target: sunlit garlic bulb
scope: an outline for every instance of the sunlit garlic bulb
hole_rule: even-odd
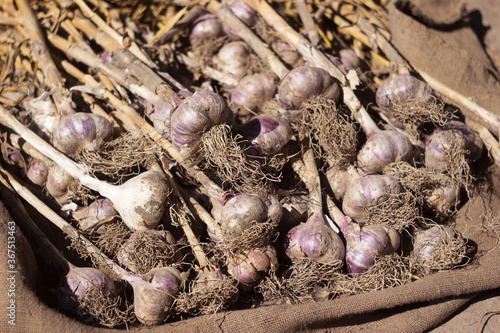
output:
[[[97,150],[107,140],[111,138],[112,134],[112,126],[106,118],[95,114],[80,112],[63,117],[58,123],[54,129],[52,140],[53,145],[65,154],[73,154],[83,148],[90,150]]]

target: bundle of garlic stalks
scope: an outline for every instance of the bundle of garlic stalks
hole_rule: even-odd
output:
[[[60,239],[71,238],[70,258],[96,269],[79,269],[58,254],[56,259],[69,269],[61,269],[62,296],[45,295],[47,302],[86,322],[103,326],[157,325],[203,314],[275,304],[324,300],[402,285],[438,271],[461,268],[473,259],[474,244],[453,227],[453,214],[467,201],[481,175],[481,166],[500,162],[498,137],[499,117],[469,102],[466,106],[484,122],[469,121],[458,107],[446,102],[458,94],[435,82],[426,82],[391,45],[383,1],[326,2],[286,1],[100,1],[49,1],[7,0],[2,3],[0,119],[2,135],[2,186],[21,197],[61,230]],[[23,214],[23,225],[45,250],[54,248]],[[39,229],[51,230],[47,223],[40,223]]]

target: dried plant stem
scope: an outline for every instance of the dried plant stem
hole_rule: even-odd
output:
[[[62,76],[58,70],[55,63],[52,58],[47,47],[43,33],[35,16],[27,0],[16,0],[17,7],[23,16],[24,27],[26,30],[31,41],[31,47],[35,58],[45,77],[45,82],[52,91],[55,104],[58,109],[65,104],[64,98],[61,94],[65,89]]]
[[[350,224],[350,218],[347,217],[337,206],[332,199],[331,199],[328,195],[326,199],[327,203],[327,207],[329,214],[335,223],[342,231],[343,232],[345,232]]]
[[[321,40],[321,39],[316,28],[314,20],[306,4],[305,0],[294,0],[294,4],[298,12],[302,22],[305,30],[310,41],[314,46],[318,46]]]
[[[234,15],[229,8],[222,5],[217,1],[210,1],[207,5],[207,9],[212,13],[216,15],[226,24],[231,27],[238,36],[249,45],[252,49],[264,62],[268,64],[274,73],[281,79],[288,73],[288,70],[278,57],[272,52],[262,40],[254,34],[250,28],[249,28]]]
[[[435,90],[439,92],[443,95],[449,98],[455,102],[465,107],[465,111],[469,110],[471,112],[466,112],[478,117],[483,121],[485,125],[492,128],[496,133],[497,137],[500,137],[500,116],[494,113],[487,110],[479,105],[471,99],[467,97],[447,86],[433,77],[429,74],[417,68],[416,70],[429,85]]]
[[[104,49],[110,53],[114,65],[118,66],[122,69],[126,69],[152,91],[154,91],[167,102],[172,100],[174,93],[170,86],[163,80],[164,79],[142,61],[128,49],[123,47],[101,29],[95,26],[90,20],[86,19],[80,15],[76,15],[72,22],[73,22],[74,26],[85,33],[90,38],[97,42]],[[175,82],[176,86],[181,83]]]
[[[160,32],[156,34],[152,40],[148,42],[148,45],[153,45],[164,44],[183,31],[197,18],[200,16],[204,9],[200,6],[195,6],[188,10],[175,24],[175,25],[165,32]]]
[[[293,162],[292,166],[294,170],[304,183],[308,189],[309,195],[308,209],[310,214],[317,214],[321,217],[323,215],[322,206],[322,194],[320,180],[318,171],[315,160],[313,148],[309,147],[303,154],[302,162],[301,160]]]
[[[19,224],[23,227],[25,232],[29,235],[31,235],[40,248],[57,257],[60,262],[67,262],[66,258],[64,258],[60,251],[51,243],[47,237],[39,228],[29,215],[19,197],[15,188],[17,183],[13,187],[10,181],[13,177],[0,166],[0,172],[3,174],[0,177],[0,183],[3,185],[2,190],[3,195],[7,194],[10,200],[6,200],[6,204],[10,206],[10,211],[14,216]]]
[[[399,67],[408,68],[412,68],[409,64],[399,53],[389,41],[366,19],[361,17],[357,19],[357,23],[363,32],[368,36],[373,37],[376,44],[384,53],[390,61],[394,63]],[[372,50],[374,47],[372,44]]]
[[[74,0],[74,3],[78,5],[84,16],[88,17],[91,20],[101,29],[110,36],[117,42],[124,47],[129,46],[128,49],[138,58],[150,67],[155,68],[156,66],[143,51],[139,48],[137,44],[129,39],[125,42],[124,39],[121,35],[109,26],[106,22],[87,6],[87,4],[82,0]],[[131,45],[123,45],[129,43]]]
[[[179,60],[179,62],[185,65],[194,69],[199,69],[204,75],[221,83],[228,86],[236,86],[239,81],[233,77],[225,74],[222,72],[212,67],[203,64],[197,59],[187,54],[180,53],[176,53],[176,56]]]
[[[42,154],[31,145],[18,135],[12,132],[9,136],[10,141],[13,146],[19,149],[21,149],[27,154],[31,157],[35,159],[42,160],[48,164],[52,163],[46,156]]]
[[[216,221],[208,211],[186,190],[180,187],[177,187],[183,198],[188,201],[185,201],[189,208],[191,212],[195,212],[201,221],[206,224],[209,229],[214,230],[217,228]]]
[[[193,250],[193,252],[199,264],[201,269],[208,267],[210,263],[197,238],[183,213],[178,213],[178,221],[182,228]],[[176,183],[173,178],[173,176],[169,171],[164,169],[164,171],[167,175],[170,183],[173,189],[175,195],[181,202],[186,212],[189,212],[190,210],[182,195],[179,190]]]
[[[72,43],[61,37],[52,33],[48,33],[48,39],[53,45],[63,51],[71,58],[83,63],[92,68],[96,69],[127,88],[131,92],[151,102],[162,102],[172,104],[174,103],[172,99],[173,91],[165,85],[161,97],[146,86],[134,76],[127,75],[126,72],[117,67],[110,64],[105,61],[90,50],[77,44]]]
[[[466,116],[466,123],[470,128],[478,133],[482,140],[489,153],[495,162],[496,164],[500,166],[500,143],[486,127]]]

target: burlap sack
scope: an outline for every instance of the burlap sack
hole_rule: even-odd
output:
[[[500,268],[498,236],[495,232],[484,230],[483,223],[485,217],[500,216],[500,168],[490,167],[490,175],[457,214],[455,220],[457,229],[477,244],[477,251],[474,261],[464,268],[434,274],[401,287],[317,303],[271,306],[248,310],[234,311],[180,321],[150,328],[140,327],[131,327],[131,331],[158,332],[277,332],[317,331],[354,332],[364,331],[375,332],[422,332],[440,324],[480,292],[500,288]],[[463,35],[451,28],[464,14],[457,1],[433,0],[441,6],[433,8],[435,15],[427,10],[427,20],[422,20],[395,6],[390,8],[393,42],[412,65],[426,71],[458,91],[470,97],[491,111],[498,112],[496,107],[500,101],[500,89],[495,78],[498,74],[485,55],[476,37],[467,30]],[[15,276],[15,326],[9,323],[9,290],[11,286],[7,279],[12,274],[7,266],[7,222],[12,220],[0,201],[0,230],[3,238],[0,242],[1,275],[0,280],[0,332],[108,332],[113,330],[86,326],[50,308],[40,301],[33,289],[36,277],[36,266],[33,254],[28,244],[20,232],[16,230],[16,244],[17,264]],[[429,1],[416,1],[421,14],[426,12]],[[446,28],[444,32],[436,27]]]

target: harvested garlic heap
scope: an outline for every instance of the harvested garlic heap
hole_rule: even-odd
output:
[[[388,287],[440,270],[454,268],[467,262],[469,249],[463,236],[446,222],[470,192],[475,162],[486,158],[481,137],[464,123],[459,111],[449,108],[428,84],[411,74],[380,74],[375,88],[373,59],[345,41],[325,43],[324,54],[311,44],[295,45],[294,30],[278,19],[273,8],[253,1],[222,1],[212,1],[206,8],[190,7],[168,31],[136,14],[137,21],[106,13],[128,9],[127,4],[105,10],[77,0],[74,7],[62,8],[55,4],[37,9],[36,17],[46,14],[48,22],[61,24],[58,32],[45,31],[66,71],[54,74],[49,51],[29,59],[39,66],[43,75],[35,75],[16,62],[14,68],[35,83],[28,97],[1,109],[0,122],[24,140],[15,140],[6,132],[4,144],[10,144],[10,153],[4,153],[4,166],[40,190],[40,198],[32,197],[29,204],[59,207],[57,218],[47,212],[47,217],[75,241],[82,238],[78,253],[108,267],[105,271],[75,266],[59,255],[58,261],[64,269],[57,298],[73,317],[80,315],[90,289],[112,297],[115,321],[103,320],[90,310],[95,322],[104,326],[159,325],[174,318],[207,314],[252,304],[295,303],[313,298],[317,286],[330,298]],[[158,147],[147,161],[138,158],[125,177],[110,177],[84,156],[91,151],[109,165],[125,154],[134,162],[139,145]],[[107,145],[125,133],[140,129],[137,146]],[[359,104],[345,77],[361,79],[357,91],[364,89],[371,100]],[[44,35],[33,32],[31,44],[23,44],[23,57],[44,43]],[[301,22],[278,2],[273,4],[287,22]],[[175,4],[148,4],[153,11],[179,12]],[[75,21],[51,22],[64,10],[71,11]],[[106,29],[127,34],[130,44],[123,50],[121,37],[106,34]],[[400,244],[413,241],[412,253],[404,257]],[[32,11],[24,0],[15,1],[24,16]],[[384,266],[398,267],[401,276],[385,275]],[[88,20],[79,11],[110,20],[101,22]],[[33,15],[29,17],[28,27],[41,27]],[[87,86],[67,91],[77,79]],[[96,79],[79,71],[98,74]],[[79,68],[70,67],[72,61],[79,62]],[[135,319],[129,314],[133,305]],[[376,106],[368,113],[368,105]]]

